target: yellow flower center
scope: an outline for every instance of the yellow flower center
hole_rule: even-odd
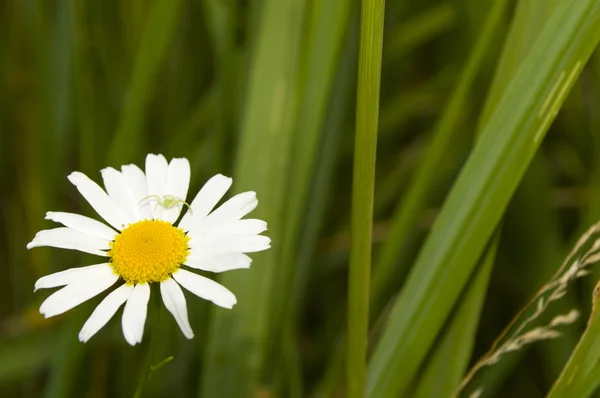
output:
[[[186,259],[189,254],[188,242],[190,238],[182,230],[165,221],[155,220],[144,220],[130,225],[117,235],[114,241],[110,243],[110,249],[108,253],[110,258],[109,262],[117,274],[130,284],[160,282],[169,278],[173,272],[177,270]]]

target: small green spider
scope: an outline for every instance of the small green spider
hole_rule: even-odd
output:
[[[190,213],[193,214],[191,207],[187,202],[180,198],[174,196],[170,194],[167,194],[162,196],[156,195],[151,195],[147,196],[139,201],[138,205],[145,201],[149,199],[156,199],[157,203],[156,202],[155,209],[160,205],[167,209],[182,205],[186,205],[189,209]]]

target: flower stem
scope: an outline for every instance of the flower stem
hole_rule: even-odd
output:
[[[146,382],[147,382],[152,371],[151,366],[156,356],[158,349],[160,337],[161,337],[159,332],[161,323],[162,309],[160,306],[160,297],[156,294],[151,294],[151,312],[149,316],[151,323],[149,330],[150,332],[150,341],[146,348],[145,357],[142,363],[139,373],[137,387],[132,398],[141,398]]]

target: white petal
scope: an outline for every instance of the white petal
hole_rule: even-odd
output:
[[[168,167],[167,179],[164,191],[164,195],[170,195],[185,202],[190,180],[190,165],[188,160],[184,158],[173,158]],[[155,218],[157,218],[172,223],[174,223],[178,218],[182,208],[186,204],[182,203],[173,207],[165,208],[159,204],[155,210]]]
[[[100,186],[90,179],[85,174],[78,172],[73,172],[67,177],[77,188],[81,194],[100,216],[116,229],[121,230],[127,225],[128,220],[121,210],[111,199],[107,194]]]
[[[182,286],[192,293],[217,305],[226,308],[231,308],[235,305],[237,301],[234,295],[227,289],[216,282],[204,277],[182,269],[180,269],[173,273],[173,278]]]
[[[213,209],[225,194],[232,184],[232,179],[219,174],[217,174],[207,181],[198,193],[190,205],[192,211],[188,211],[184,216],[178,226],[186,231],[190,229],[193,223],[193,220],[200,220],[206,217]]]
[[[235,269],[249,268],[253,260],[248,256],[242,253],[234,253],[210,254],[200,251],[198,256],[194,256],[194,251],[186,260],[185,265],[194,268],[206,271],[215,272],[222,272]]]
[[[139,167],[133,164],[121,166],[123,176],[127,184],[130,188],[134,197],[135,202],[139,210],[140,219],[152,219],[153,216],[151,204],[143,199],[148,197],[148,188],[145,174]]]
[[[198,228],[209,228],[219,224],[238,220],[255,209],[258,203],[255,192],[249,191],[237,195],[233,197],[207,216],[206,218],[198,223]]]
[[[172,314],[185,337],[189,339],[193,338],[194,334],[189,323],[185,297],[180,287],[173,279],[170,278],[160,283],[160,287],[161,295],[166,308]]]
[[[46,318],[61,314],[86,301],[112,286],[118,280],[119,276],[112,272],[112,268],[108,267],[103,273],[97,273],[90,279],[82,279],[74,282],[54,293],[45,300],[40,307],[40,311]]]
[[[223,236],[208,236],[194,237],[192,238],[189,243],[192,253],[195,251],[202,251],[208,254],[212,254],[234,252],[241,252],[245,253],[262,251],[270,248],[270,238],[262,235],[245,235]]]
[[[80,280],[90,280],[100,273],[104,273],[106,267],[112,269],[108,263],[102,263],[104,264],[99,264],[82,267],[68,269],[63,271],[58,272],[42,277],[35,282],[34,292],[43,288],[51,288],[59,286],[62,286],[76,282]]]
[[[214,225],[205,223],[200,223],[189,231],[189,236],[211,235],[212,236],[235,235],[257,235],[267,230],[267,223],[261,220],[255,219],[244,219],[242,220],[237,220]]]
[[[147,312],[147,306],[150,295],[150,288],[148,284],[136,284],[125,306],[122,318],[122,328],[125,339],[132,346],[142,342],[143,335]]]
[[[165,193],[168,171],[168,165],[167,161],[163,155],[148,154],[146,158],[146,177],[148,189],[148,196],[152,196],[156,195],[162,197]],[[159,207],[155,205],[157,201],[149,201],[152,205],[154,217],[156,218],[156,212],[153,210]]]
[[[129,297],[133,289],[132,285],[124,284],[109,294],[95,309],[82,328],[78,336],[80,341],[84,343],[88,341],[92,337],[111,319],[120,307]]]
[[[140,218],[138,206],[129,187],[121,173],[113,168],[109,167],[101,170],[101,173],[108,196],[116,203],[131,223],[138,221]]]
[[[103,223],[91,218],[82,215],[62,212],[47,212],[45,218],[62,224],[67,227],[81,232],[86,234],[108,240],[113,240],[117,232]]]
[[[101,251],[110,249],[108,240],[85,234],[70,228],[63,227],[52,229],[39,231],[31,242],[26,245],[28,249],[45,246],[76,250],[101,256],[107,256],[107,252]]]

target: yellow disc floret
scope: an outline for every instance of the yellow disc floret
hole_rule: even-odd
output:
[[[110,245],[109,255],[110,259],[109,263],[117,274],[130,284],[160,282],[169,278],[173,272],[177,270],[186,259],[189,254],[188,242],[189,238],[182,229],[174,227],[170,222],[156,220],[144,220],[130,225],[121,232]]]

